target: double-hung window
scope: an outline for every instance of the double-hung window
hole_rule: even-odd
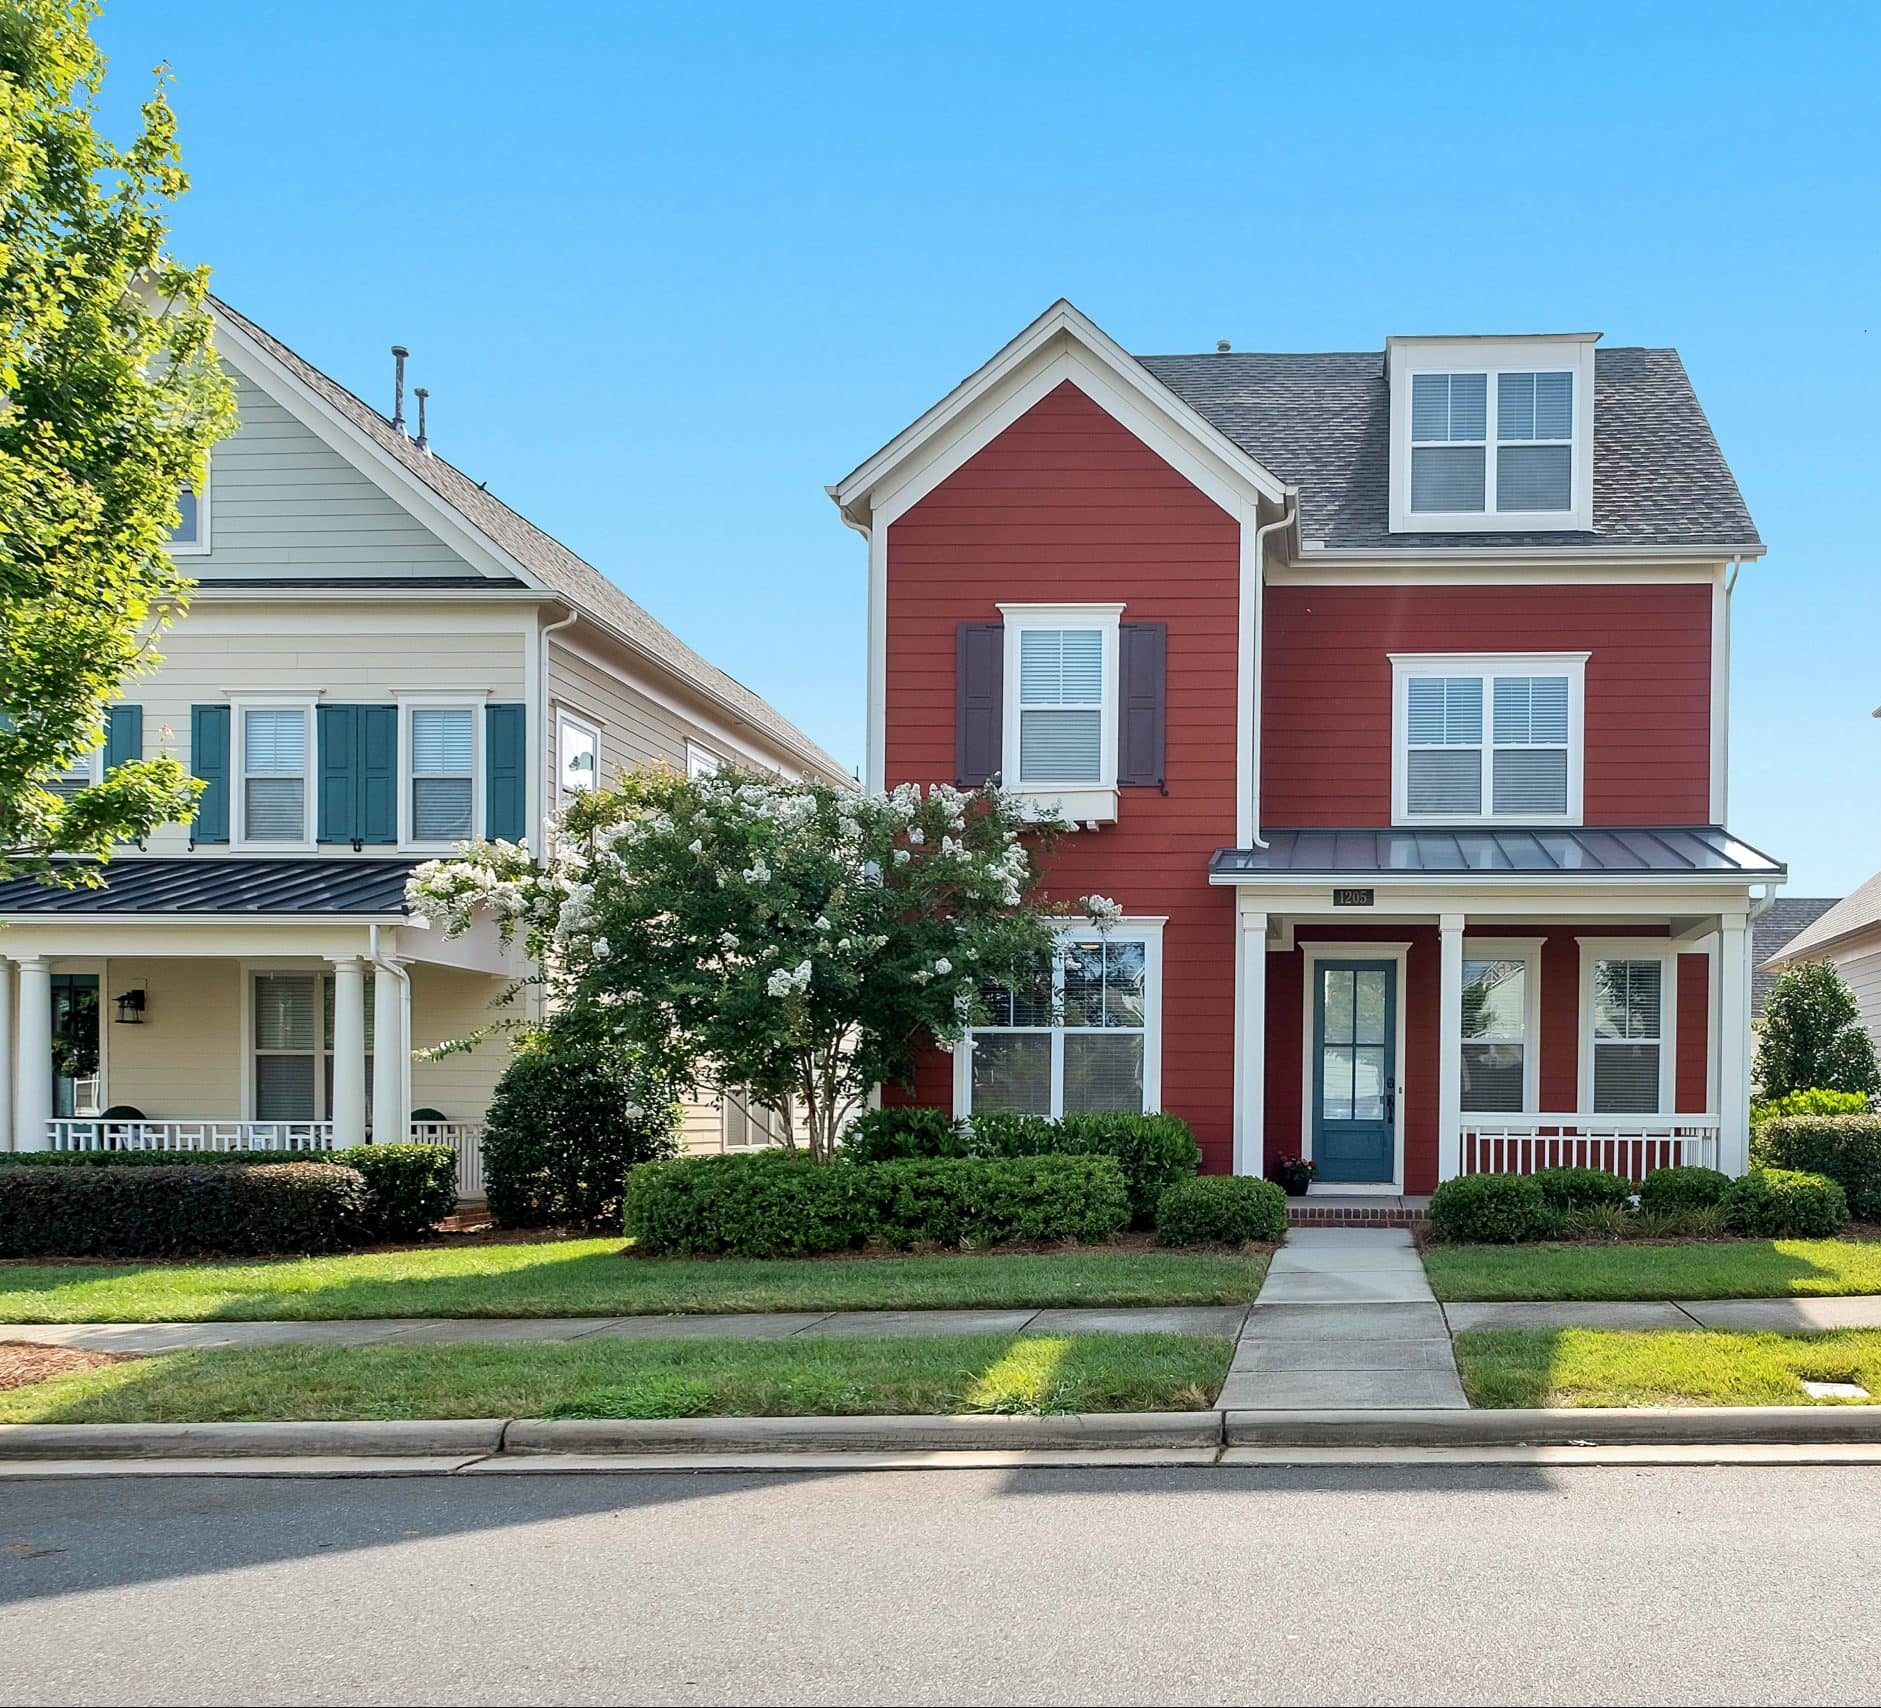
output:
[[[179,555],[201,555],[209,551],[209,521],[207,483],[201,490],[187,485],[180,489],[177,502],[178,520],[167,541],[168,550]]]
[[[1606,955],[1591,956],[1591,987],[1588,994],[1591,1108],[1597,1114],[1655,1114],[1667,1108],[1671,993],[1667,956]]]
[[[1007,789],[1058,797],[1072,818],[1113,818],[1117,783],[1119,635],[1120,605],[1002,605],[1006,640],[1002,777]]]
[[[1573,376],[1571,372],[1504,372],[1497,374],[1497,445],[1495,469],[1496,508],[1501,511],[1524,513],[1565,512],[1572,508]]]
[[[598,782],[600,737],[598,729],[593,723],[562,708],[557,714],[557,805],[566,806],[575,795],[592,790]]]
[[[1487,509],[1487,375],[1483,373],[1416,373],[1412,379],[1411,472],[1411,509],[1416,512],[1461,513]]]
[[[1105,934],[1068,933],[1035,978],[1018,987],[989,983],[981,992],[982,1018],[956,1052],[956,1108],[967,1114],[997,1110],[1056,1117],[1068,1113],[1108,1111],[1145,1112],[1160,1106],[1161,964],[1160,922],[1123,922]]]
[[[310,839],[308,812],[309,708],[298,706],[246,706],[239,709],[241,787],[240,792],[240,839],[247,843],[306,844]]]
[[[1537,1056],[1539,944],[1535,942],[1464,942],[1460,1021],[1461,1043],[1461,1108],[1466,1112],[1518,1113],[1535,1109],[1538,1068]]]
[[[315,972],[256,973],[253,980],[253,1118],[262,1121],[315,1121],[327,1119],[332,1107],[334,990],[332,977]],[[369,978],[364,990],[368,1101],[370,1097],[375,985]]]
[[[79,756],[67,764],[60,772],[45,780],[43,786],[51,793],[68,798],[100,781],[103,747],[96,747]]]
[[[1583,654],[1518,656],[1491,661],[1468,656],[1394,655],[1394,823],[1460,823],[1494,821],[1535,824],[1578,822],[1580,815]]]
[[[687,772],[688,779],[694,781],[713,778],[718,775],[724,762],[719,754],[689,739],[686,744]]]
[[[476,736],[476,711],[470,706],[413,706],[408,709],[407,842],[420,845],[448,844],[469,839],[474,834]]]

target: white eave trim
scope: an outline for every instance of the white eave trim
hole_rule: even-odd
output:
[[[1734,557],[1753,559],[1764,556],[1768,548],[1761,544],[1680,545],[1675,547],[1606,545],[1587,541],[1517,546],[1454,544],[1437,548],[1421,546],[1330,548],[1307,541],[1288,570],[1326,563],[1347,566],[1441,567],[1449,562],[1523,562],[1539,560],[1580,560],[1591,565],[1615,562],[1677,566],[1720,563]]]
[[[1539,885],[1544,886],[1620,888],[1638,885],[1737,889],[1784,882],[1787,868],[1753,873],[1727,873],[1715,871],[1509,871],[1501,870],[1452,873],[1299,870],[1253,873],[1209,873],[1211,886],[1259,889],[1293,889],[1330,886],[1374,889],[1457,888]],[[1487,824],[1484,829],[1508,828]]]

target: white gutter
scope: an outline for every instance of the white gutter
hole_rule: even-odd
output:
[[[546,823],[548,794],[544,755],[553,755],[555,764],[561,763],[555,749],[554,724],[550,714],[549,673],[549,636],[576,623],[581,613],[571,605],[563,618],[538,628],[533,700],[540,709],[540,721],[532,747],[537,762],[530,768],[535,772],[535,785],[532,791],[532,819],[541,846],[535,850],[539,858],[547,857]],[[596,758],[598,780],[599,755],[597,751]]]
[[[1289,491],[1281,517],[1256,528],[1253,549],[1254,585],[1251,592],[1255,602],[1252,668],[1249,786],[1250,792],[1250,846],[1265,849],[1270,845],[1261,836],[1260,786],[1261,716],[1264,648],[1264,627],[1265,542],[1267,534],[1298,521],[1298,498],[1297,489]]]

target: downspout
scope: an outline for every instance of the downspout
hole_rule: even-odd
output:
[[[387,955],[382,948],[380,926],[372,923],[369,927],[369,960],[375,968],[386,971],[398,982],[400,992],[401,1034],[405,1047],[397,1076],[400,1108],[403,1112],[398,1118],[398,1129],[409,1137],[412,1102],[411,1074],[412,996],[409,975],[396,959]]]
[[[1263,849],[1270,846],[1261,835],[1260,784],[1262,717],[1262,674],[1265,624],[1264,599],[1265,540],[1268,534],[1278,529],[1297,523],[1298,509],[1297,491],[1289,491],[1281,517],[1256,529],[1254,546],[1255,596],[1258,602],[1255,614],[1253,659],[1252,747],[1251,786],[1253,798],[1253,847]]]
[[[564,617],[539,629],[536,677],[540,722],[534,744],[537,760],[538,787],[535,800],[531,804],[541,846],[536,851],[538,858],[546,862],[549,854],[547,833],[548,771],[552,765],[559,766],[559,756],[554,749],[554,724],[550,714],[549,665],[549,637],[576,623],[579,613],[571,608]],[[530,1004],[534,1011],[533,1017],[538,1024],[546,1017],[545,996],[539,985],[533,993]],[[596,751],[597,782],[600,774],[600,752]],[[550,735],[550,745],[545,748],[541,739],[544,734]]]

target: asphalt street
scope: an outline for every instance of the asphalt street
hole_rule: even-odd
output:
[[[391,1480],[159,1479],[0,1481],[0,1702],[156,1703],[1865,1702],[1881,1669],[1881,1600],[1871,1554],[1881,1468],[1217,1469],[528,1475]]]

